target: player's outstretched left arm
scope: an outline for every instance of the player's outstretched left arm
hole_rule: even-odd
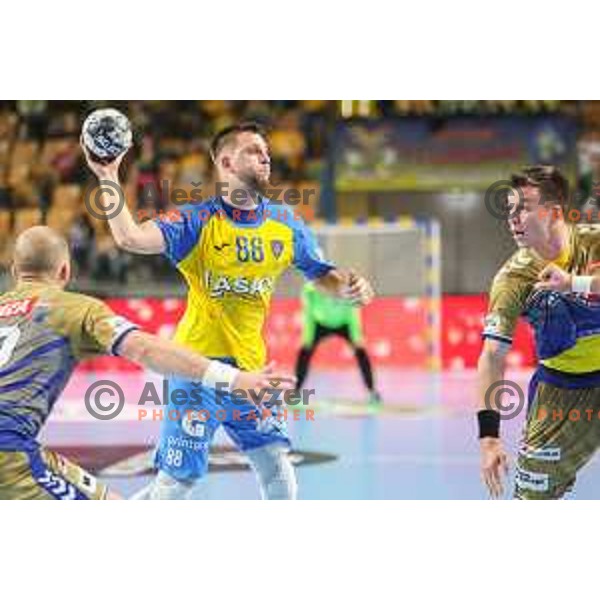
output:
[[[364,306],[370,303],[374,296],[373,288],[367,279],[357,273],[353,270],[343,271],[339,269],[332,269],[328,273],[314,281],[315,285],[319,290],[342,299],[348,300],[358,306]]]

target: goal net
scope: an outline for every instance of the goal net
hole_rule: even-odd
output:
[[[436,220],[403,217],[392,223],[313,225],[312,228],[326,257],[344,268],[353,268],[370,279],[376,291],[376,300],[364,310],[362,317],[366,346],[374,360],[382,367],[439,369],[441,362],[440,338],[441,300],[440,229]],[[274,311],[267,327],[267,334],[270,350],[276,355],[285,355],[291,342],[291,332],[301,327],[301,315],[298,300],[301,294],[302,277],[290,270],[278,284],[276,294],[278,309]],[[320,364],[340,366],[353,360],[352,353],[345,347],[333,344],[322,352]]]

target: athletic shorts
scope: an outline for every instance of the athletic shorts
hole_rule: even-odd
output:
[[[217,430],[222,425],[230,438],[241,451],[247,451],[275,443],[280,443],[290,448],[290,443],[284,413],[285,404],[279,405],[262,404],[257,406],[250,400],[234,399],[229,395],[179,377],[170,377],[168,381],[169,398],[173,398],[175,391],[179,397],[188,399],[170,403],[162,407],[163,413],[160,437],[155,456],[155,467],[180,481],[195,480],[205,475],[208,469],[208,458],[211,443]]]
[[[314,334],[312,338],[305,341],[312,347],[316,346],[322,339],[331,336],[338,336],[344,338],[349,344],[356,345],[361,342],[361,339],[354,336],[352,330],[347,324],[340,327],[334,328],[327,327],[319,323],[317,323],[314,329]]]
[[[53,500],[72,500],[105,499],[107,494],[107,487],[80,467],[56,453],[35,445],[29,447],[16,450],[0,450],[0,500],[18,499]]]
[[[533,384],[530,392],[530,403],[527,420],[517,462],[515,485],[515,497],[523,499],[558,499],[573,488],[578,471],[590,461],[600,444],[600,387],[586,387],[570,389],[546,381]]]

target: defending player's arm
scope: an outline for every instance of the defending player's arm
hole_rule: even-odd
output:
[[[488,391],[492,388],[493,384],[504,379],[506,356],[511,344],[489,339],[484,341],[483,349],[478,362],[478,375],[479,385],[478,390],[480,402],[477,414],[478,418],[481,458],[481,471],[482,477],[492,497],[500,497],[503,493],[502,473],[506,474],[508,469],[508,458],[503,448],[500,438],[500,407],[494,403],[500,399],[499,395],[488,395]]]
[[[585,273],[571,273],[550,262],[540,273],[535,288],[542,290],[551,290],[566,293],[593,294],[600,294],[600,228],[594,225],[582,228],[584,237],[582,241],[586,248],[586,258],[587,262]]]
[[[490,295],[490,301],[483,334],[484,344],[478,363],[479,403],[477,412],[481,457],[481,472],[482,478],[492,497],[499,497],[504,493],[503,478],[508,469],[508,459],[500,438],[500,424],[501,406],[496,404],[501,401],[501,395],[492,393],[494,383],[504,380],[506,356],[511,346],[513,333],[532,286],[526,279],[512,276],[505,273],[499,273],[494,280]]]
[[[236,389],[255,390],[271,387],[270,380],[281,381],[283,389],[292,389],[296,378],[275,371],[272,365],[267,366],[262,372],[243,372],[235,368],[215,360],[210,360],[175,343],[138,330],[137,326],[125,319],[116,315],[103,303],[89,298],[83,320],[79,346],[85,353],[108,353],[125,357],[141,365],[164,375],[174,374],[187,379],[201,381],[204,385],[224,391]]]
[[[115,211],[108,220],[110,229],[117,246],[130,252],[142,254],[161,254],[165,248],[164,238],[158,226],[152,221],[147,221],[141,224],[137,224],[125,201],[122,208],[119,212]],[[119,187],[122,195],[124,193],[120,184],[118,171],[123,158],[124,153],[110,163],[105,165],[92,160],[88,150],[82,145],[87,163],[100,182],[107,181]],[[108,212],[115,202],[115,191],[112,187],[104,186],[99,196],[98,204]]]
[[[535,289],[552,290],[565,293],[600,294],[600,262],[594,261],[588,266],[586,275],[577,275],[570,273],[551,263],[543,269],[539,277],[540,281],[535,285]]]
[[[281,381],[283,389],[292,389],[296,378],[276,372],[273,366],[269,365],[260,372],[244,372],[218,361],[208,359],[181,346],[148,333],[139,331],[134,331],[125,337],[119,348],[120,355],[164,375],[175,375],[192,380],[202,380],[205,385],[216,387],[223,391],[236,389],[255,390],[272,387],[271,380]]]

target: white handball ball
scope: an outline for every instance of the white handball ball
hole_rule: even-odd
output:
[[[82,125],[82,142],[97,163],[110,163],[132,145],[132,133],[130,121],[123,113],[113,108],[97,109],[88,116]]]

